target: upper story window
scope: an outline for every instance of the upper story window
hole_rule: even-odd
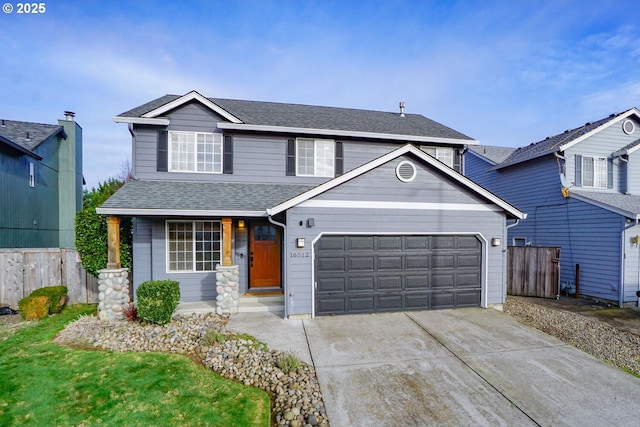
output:
[[[454,151],[452,147],[434,147],[422,146],[421,149],[428,154],[433,157],[450,167],[454,169]]]
[[[607,167],[607,159],[602,157],[592,157],[582,156],[582,184],[584,187],[607,188],[607,174],[608,176]]]
[[[194,132],[169,131],[169,172],[192,172],[215,173],[222,173],[222,135],[216,133]]]
[[[303,176],[334,177],[335,153],[335,142],[331,140],[300,138],[296,139],[296,176]]]

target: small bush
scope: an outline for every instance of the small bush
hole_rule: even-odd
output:
[[[143,320],[160,325],[164,325],[170,322],[172,316],[178,306],[180,295],[179,283],[177,281],[165,280],[157,280],[155,281],[147,281],[140,284],[136,291],[138,316]]]
[[[222,344],[227,341],[226,334],[223,332],[219,331],[215,329],[210,329],[206,334],[203,340],[204,344],[211,346],[217,344]]]
[[[48,316],[49,312],[49,299],[44,296],[30,296],[19,300],[18,305],[20,314],[23,320],[39,320]]]
[[[62,286],[58,286],[44,287],[33,291],[30,296],[43,296],[48,298],[49,302],[49,314],[57,314],[61,313],[65,306],[67,301],[68,287],[60,285]]]
[[[126,319],[130,322],[134,322],[138,320],[139,319],[138,314],[137,306],[134,304],[129,304],[123,311],[123,313]]]
[[[276,366],[284,372],[289,373],[298,369],[301,364],[300,360],[293,355],[289,353],[283,353],[278,357],[276,362]]]

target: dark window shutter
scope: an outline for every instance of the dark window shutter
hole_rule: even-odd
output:
[[[582,156],[580,155],[575,155],[575,186],[577,187],[581,187],[582,185]]]
[[[462,157],[461,150],[457,149],[453,149],[453,169],[459,173],[462,173]]]
[[[607,159],[607,188],[612,190],[613,186],[613,163],[612,159]]]
[[[344,172],[344,164],[343,143],[341,142],[336,142],[335,145],[335,176],[339,176],[343,174]]]
[[[233,135],[224,135],[223,150],[223,174],[233,174]]]
[[[295,143],[295,139],[288,139],[287,143],[286,166],[286,176],[296,176],[295,169],[296,162]]]
[[[158,131],[157,156],[157,172],[168,172],[168,131]]]

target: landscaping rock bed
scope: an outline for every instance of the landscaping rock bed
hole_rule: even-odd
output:
[[[586,352],[597,358],[634,373],[640,376],[640,336],[619,329],[591,317],[575,312],[549,307],[531,302],[527,298],[515,297],[508,297],[504,307],[504,312],[514,317],[520,321],[553,336]]]
[[[174,315],[171,322],[164,326],[121,321],[100,321],[94,316],[84,316],[67,326],[54,340],[60,345],[90,345],[96,348],[115,351],[162,352],[197,355],[203,364],[222,376],[266,391],[272,400],[272,419],[275,425],[295,427],[312,426],[329,427],[329,422],[326,416],[323,400],[314,368],[301,361],[299,368],[289,373],[283,372],[276,363],[282,352],[267,349],[265,345],[244,335],[230,334],[227,341],[208,345],[205,338],[209,330],[223,331],[227,322],[226,318],[208,312],[208,314]]]

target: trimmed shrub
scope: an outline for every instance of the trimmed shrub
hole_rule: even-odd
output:
[[[138,310],[138,316],[143,320],[160,325],[164,325],[170,322],[171,317],[177,308],[180,296],[179,282],[170,280],[158,280],[154,281],[147,281],[140,284],[136,292],[136,303]]]
[[[49,298],[45,296],[30,296],[19,300],[18,305],[20,314],[23,320],[40,320],[48,316],[49,312]]]
[[[33,291],[30,296],[43,296],[48,298],[49,302],[49,314],[56,314],[61,313],[65,306],[67,301],[68,287],[60,285],[58,286],[44,287]]]

